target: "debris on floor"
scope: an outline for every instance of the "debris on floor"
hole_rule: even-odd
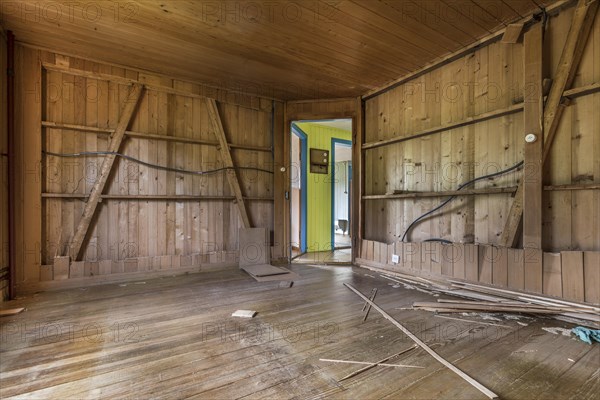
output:
[[[518,321],[522,314],[541,315],[558,320],[572,323],[595,329],[600,329],[600,308],[590,305],[508,290],[495,287],[464,282],[456,280],[437,280],[433,278],[426,278],[394,272],[379,273],[382,278],[392,281],[397,285],[402,285],[407,289],[417,290],[437,297],[446,295],[455,297],[451,299],[438,298],[436,302],[415,302],[412,308],[439,313],[476,313],[484,319],[500,321],[505,320],[516,320],[519,325],[527,325]],[[492,313],[496,315],[502,312],[504,319],[490,317]]]
[[[24,311],[26,309],[24,308],[16,308],[12,309],[8,309],[0,310],[0,317],[16,315]]]
[[[590,329],[584,327],[578,326],[570,331],[577,336],[582,341],[591,345],[593,341],[600,342],[600,330],[596,330]]]
[[[233,313],[232,312],[232,317],[249,318],[253,318],[257,313],[256,311],[250,310],[238,310]]]
[[[559,335],[559,334],[565,336],[570,337],[571,333],[571,330],[563,328],[557,327],[552,327],[546,328],[548,327],[544,327],[541,329],[545,331],[552,334]]]

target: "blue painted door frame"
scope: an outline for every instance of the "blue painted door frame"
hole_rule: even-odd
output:
[[[303,253],[307,251],[307,134],[300,128],[293,123],[292,124],[292,133],[300,139],[300,153],[301,163],[300,167],[301,171],[301,200],[300,208],[301,206],[300,227],[300,251]]]

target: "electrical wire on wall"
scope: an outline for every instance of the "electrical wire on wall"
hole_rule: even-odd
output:
[[[474,184],[476,182],[481,180],[488,179],[519,169],[524,163],[524,161],[522,161],[506,169],[479,177],[475,178],[460,185],[457,189],[459,191],[470,185]],[[407,235],[414,226],[420,221],[421,221],[435,212],[439,210],[449,203],[459,195],[452,195],[445,200],[440,204],[434,208],[415,219],[407,228],[401,238],[401,242],[405,242],[404,241]],[[425,241],[437,241],[446,242],[450,243],[451,242],[443,239],[429,239]]]
[[[132,161],[144,166],[161,170],[175,172],[184,174],[205,175],[219,172],[230,169],[236,170],[234,169],[252,170],[274,174],[269,170],[256,167],[223,167],[205,171],[201,171],[189,170],[165,166],[149,163],[121,153],[106,151],[91,151],[72,153],[57,153],[44,151],[45,154],[50,156],[71,158],[74,157],[95,156],[104,155],[114,155],[130,161]]]

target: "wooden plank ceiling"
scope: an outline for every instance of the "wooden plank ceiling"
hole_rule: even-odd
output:
[[[224,1],[142,0],[86,2],[25,0],[1,3],[0,22],[5,29],[14,31],[18,41],[51,49],[71,55],[162,73],[175,77],[198,81],[220,87],[281,99],[304,99],[355,96],[381,86],[465,46],[519,18],[526,16],[553,0],[409,0],[272,1]]]

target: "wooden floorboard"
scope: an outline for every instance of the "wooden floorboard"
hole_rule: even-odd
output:
[[[375,367],[341,383],[337,380],[358,369],[356,365],[321,362],[320,358],[373,362],[412,346],[412,341],[373,310],[367,321],[362,323],[362,300],[341,284],[350,283],[366,294],[378,287],[377,303],[443,356],[505,399],[532,398],[567,398],[577,392],[576,398],[593,398],[598,388],[599,349],[573,339],[545,332],[542,327],[571,326],[548,319],[526,319],[526,327],[513,320],[498,322],[502,327],[438,318],[431,313],[409,309],[414,301],[435,301],[429,294],[403,288],[383,278],[375,272],[353,267],[293,265],[291,269],[303,277],[290,288],[279,288],[277,283],[259,283],[237,268],[134,282],[35,294],[7,303],[6,308],[25,307],[26,312],[0,320],[0,397],[59,399],[105,398],[177,398],[221,399],[364,398],[465,399],[480,398],[481,394],[417,347],[391,361],[426,367],[422,369]],[[251,309],[259,312],[254,319],[235,319],[230,314],[238,309]],[[478,316],[461,317],[454,317],[486,322]]]

